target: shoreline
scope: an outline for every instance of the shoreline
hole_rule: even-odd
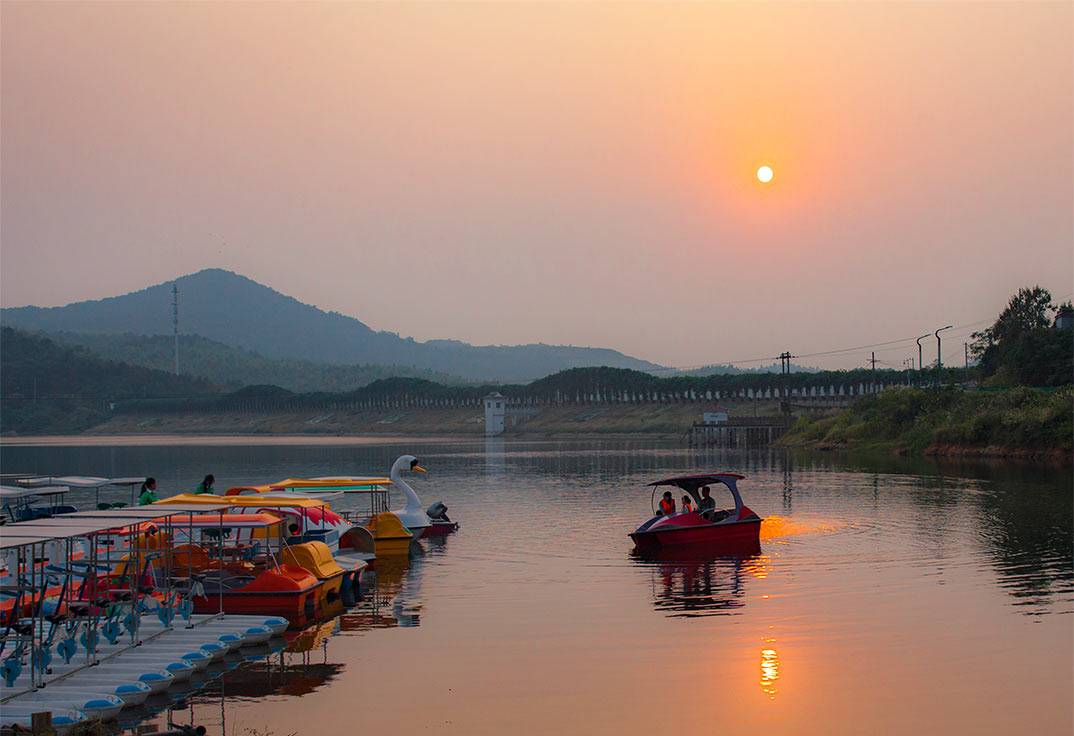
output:
[[[576,439],[582,440],[621,439],[674,440],[679,435],[653,432],[617,433],[587,432],[535,433],[513,433],[489,437],[484,435],[470,434],[447,435],[442,433],[426,435],[418,433],[390,435],[276,434],[212,434],[206,433],[174,434],[113,434],[29,435],[0,437],[0,446],[42,447],[143,446],[148,447],[171,446],[252,446],[339,445],[367,446],[403,443],[413,441],[434,444],[515,440],[530,441]]]

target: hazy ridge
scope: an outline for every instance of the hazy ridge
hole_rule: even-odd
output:
[[[180,331],[267,356],[337,364],[403,365],[479,381],[527,381],[571,367],[604,366],[651,370],[660,366],[610,349],[536,344],[510,346],[476,346],[452,340],[418,341],[389,332],[375,331],[358,319],[305,304],[238,274],[219,269],[208,269],[176,279],[180,294]],[[49,308],[31,306],[0,309],[0,317],[5,325],[40,331],[98,334],[171,335],[172,281],[119,296]]]

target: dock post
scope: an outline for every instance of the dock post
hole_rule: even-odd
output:
[[[52,713],[48,711],[46,712],[40,712],[31,714],[31,733],[35,736],[54,736],[55,732],[52,723]]]

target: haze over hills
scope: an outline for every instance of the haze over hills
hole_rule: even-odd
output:
[[[511,346],[476,346],[453,340],[433,340],[422,342],[393,333],[373,330],[358,319],[303,303],[238,274],[219,269],[208,269],[120,296],[47,308],[28,306],[0,310],[0,317],[5,325],[38,331],[110,334],[161,335],[171,334],[172,283],[178,284],[180,295],[180,333],[197,335],[274,358],[290,358],[337,364],[370,364],[411,366],[481,381],[527,381],[571,367],[602,366],[652,370],[660,366],[610,349],[538,344]]]

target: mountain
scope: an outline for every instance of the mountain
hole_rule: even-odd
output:
[[[0,433],[73,433],[104,420],[110,413],[112,401],[149,396],[187,397],[214,394],[220,390],[204,379],[181,376],[100,358],[83,349],[61,346],[46,338],[4,326],[0,334]]]
[[[214,383],[233,388],[251,385],[276,385],[294,392],[345,392],[357,389],[379,379],[398,376],[422,378],[444,384],[457,384],[462,380],[449,375],[408,366],[388,365],[339,365],[306,360],[282,358],[272,359],[255,352],[230,346],[196,335],[180,335],[181,374],[202,376]],[[171,372],[174,366],[174,341],[172,336],[123,334],[117,335],[59,332],[44,334],[58,343],[85,348],[99,356],[159,370]]]
[[[179,287],[181,331],[274,357],[340,364],[404,365],[484,381],[527,381],[570,367],[604,366],[651,370],[660,366],[609,349],[538,344],[514,346],[476,346],[452,340],[417,341],[393,333],[373,330],[359,320],[302,303],[243,276],[221,269],[208,269],[125,295],[49,308],[29,306],[0,310],[0,321],[7,325],[38,331],[112,334],[165,335],[171,332],[172,283]]]

